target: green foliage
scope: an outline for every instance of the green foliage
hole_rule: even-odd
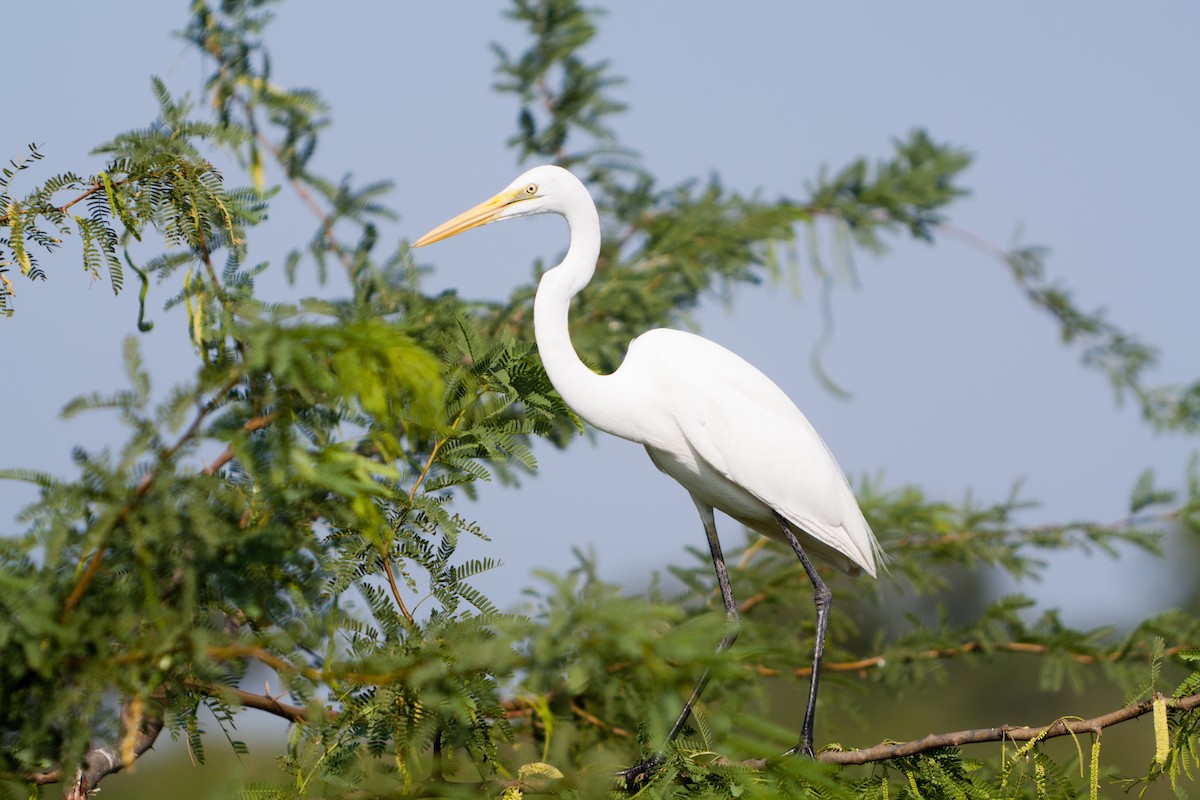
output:
[[[607,95],[606,90],[622,82],[609,75],[607,62],[586,64],[579,51],[596,35],[595,11],[589,11],[572,0],[516,0],[506,16],[525,26],[534,41],[519,57],[513,57],[496,44],[493,48],[498,60],[496,90],[518,94],[522,103],[517,122],[519,131],[508,143],[516,149],[521,160],[536,156],[547,157],[568,168],[594,160],[599,156],[612,154],[616,138],[604,118],[625,109],[624,105]],[[578,138],[582,132],[595,142],[590,149],[571,155],[565,149],[569,140]]]
[[[269,712],[293,720],[278,783],[244,787],[244,796],[609,796],[617,769],[654,754],[697,675],[711,668],[716,679],[644,796],[700,798],[1073,796],[1099,772],[1099,755],[1055,760],[1043,741],[971,752],[945,747],[853,769],[797,758],[751,761],[789,749],[796,733],[769,714],[778,693],[805,679],[812,622],[809,583],[787,548],[753,539],[730,553],[731,577],[745,619],[736,651],[713,656],[724,623],[705,551],[670,571],[670,583],[633,598],[597,579],[590,558],[566,575],[542,574],[520,614],[503,613],[472,581],[498,562],[460,556],[462,538],[487,536],[455,500],[474,497],[479,480],[513,483],[536,468],[537,438],[564,447],[584,428],[552,388],[531,342],[533,283],[492,304],[426,291],[405,243],[382,253],[379,226],[396,216],[384,203],[389,182],[325,178],[310,167],[331,110],[315,91],[275,84],[264,36],[272,19],[265,2],[227,0],[218,8],[197,0],[181,37],[212,59],[199,107],[153,81],[159,118],[97,147],[105,168],[86,178],[64,171],[17,198],[11,183],[43,157],[36,146],[0,172],[0,311],[12,314],[10,268],[35,281],[68,234],[78,234],[84,269],[121,291],[127,266],[140,277],[143,309],[152,281],[167,306],[185,305],[196,373],[157,400],[134,339],[125,347],[129,389],[73,400],[66,414],[114,411],[128,430],[124,443],[76,455],[70,479],[14,468],[0,476],[36,484],[41,497],[21,514],[26,531],[0,545],[0,773],[34,781],[61,764],[68,776],[87,750],[107,742],[123,753],[154,716],[202,762],[205,746],[246,750],[235,728],[242,715]],[[509,15],[529,31],[530,47],[516,56],[498,49],[498,89],[519,99],[515,151],[568,164],[593,186],[606,232],[599,273],[573,312],[573,337],[583,359],[605,371],[619,364],[629,339],[648,327],[681,322],[704,296],[780,276],[779,259],[807,232],[813,273],[830,286],[815,227],[832,224],[840,242],[831,254],[847,265],[855,247],[879,252],[895,235],[935,241],[970,155],[917,130],[895,143],[891,158],[821,172],[803,199],[744,197],[712,179],[661,188],[607,122],[621,109],[607,64],[584,58],[598,15],[571,0],[516,0]],[[994,599],[980,589],[979,573],[1038,580],[1050,552],[1157,552],[1163,529],[1200,533],[1200,477],[1194,464],[1179,490],[1160,486],[1148,470],[1132,489],[1129,518],[1025,527],[1019,494],[995,505],[934,500],[915,487],[861,486],[862,505],[892,559],[877,590],[829,574],[839,611],[833,618],[821,704],[853,714],[875,691],[914,693],[948,679],[951,663],[987,667],[1009,657],[1032,659],[1043,692],[1114,685],[1140,703],[1172,683],[1179,702],[1200,693],[1200,624],[1192,615],[1166,610],[1127,630],[1077,630],[1017,593]],[[1040,249],[1005,255],[1022,290],[1061,321],[1065,339],[1086,342],[1085,359],[1138,399],[1152,425],[1195,433],[1194,390],[1147,389],[1142,380],[1156,353],[1099,316],[1082,313],[1045,278]],[[316,229],[279,264],[244,265],[248,244],[279,190],[296,193],[318,216]],[[1197,771],[1200,719],[1194,707],[1165,710],[1166,742],[1146,779],[1181,787]],[[310,263],[319,276],[341,267],[349,293],[283,305],[261,296],[254,279],[272,266],[291,276]],[[254,664],[272,668],[288,697],[267,699],[239,687]],[[233,159],[249,186],[233,187],[213,165]],[[227,742],[201,736],[200,709],[208,708]],[[559,524],[529,515],[530,530]]]
[[[1109,320],[1103,310],[1086,311],[1076,305],[1069,290],[1051,280],[1046,273],[1044,248],[1033,246],[1018,246],[1000,255],[1015,282],[1035,306],[1049,314],[1059,326],[1063,342],[1082,346],[1084,364],[1105,374],[1119,400],[1132,395],[1146,421],[1158,429],[1195,433],[1200,430],[1200,380],[1184,386],[1152,386],[1147,383],[1147,375],[1158,361],[1158,350]]]
[[[967,192],[953,183],[954,179],[970,162],[970,156],[964,151],[938,145],[923,131],[913,131],[906,141],[895,141],[896,157],[892,160],[879,163],[872,172],[866,159],[857,159],[831,178],[823,170],[814,187],[808,206],[813,213],[830,215],[845,223],[851,230],[857,244],[877,251],[883,247],[879,234],[904,227],[917,239],[932,241],[937,227],[945,220],[941,210]]]

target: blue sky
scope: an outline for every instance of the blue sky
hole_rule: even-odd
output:
[[[629,81],[612,92],[630,107],[614,127],[664,185],[715,173],[736,190],[799,198],[822,164],[836,168],[857,155],[885,156],[891,139],[919,126],[976,154],[963,180],[973,193],[951,209],[951,222],[1004,246],[1019,237],[1051,247],[1049,267],[1088,308],[1104,305],[1114,321],[1164,349],[1159,381],[1182,382],[1200,375],[1195,300],[1200,294],[1194,239],[1200,180],[1199,6],[1179,4],[759,4],[623,2],[611,7],[589,52]],[[1016,481],[1043,506],[1027,514],[1030,523],[1123,517],[1135,476],[1148,466],[1177,485],[1195,442],[1149,431],[1130,407],[1116,407],[1102,377],[1079,367],[1077,353],[1059,346],[1054,326],[1022,299],[999,264],[952,240],[933,246],[901,243],[884,256],[859,255],[860,289],[842,285],[833,298],[837,331],[824,364],[854,398],[838,401],[821,388],[807,361],[821,324],[809,280],[799,301],[785,286],[740,288],[728,309],[714,298],[695,315],[700,330],[758,365],[798,401],[852,477],[882,474],[885,486],[916,483],[936,497],[1002,500]],[[267,35],[278,83],[316,88],[332,103],[334,124],[323,140],[316,167],[330,175],[397,181],[392,200],[402,219],[384,235],[411,238],[504,186],[521,168],[503,144],[515,127],[516,99],[492,93],[493,40],[517,51],[525,39],[494,3],[357,4],[331,15],[327,3],[285,2]],[[8,160],[36,141],[47,156],[42,172],[99,169],[89,149],[122,129],[149,123],[155,112],[148,76],[161,75],[175,91],[202,91],[203,64],[169,33],[186,20],[186,3],[22,4],[6,9],[6,63],[19,88],[7,90],[0,154]],[[541,473],[518,490],[488,487],[466,510],[494,539],[476,550],[506,563],[483,584],[501,601],[513,601],[534,567],[566,568],[574,547],[595,547],[603,576],[633,582],[704,540],[687,494],[653,469],[639,446],[603,438],[563,453],[540,447]],[[60,422],[57,411],[78,392],[119,389],[121,342],[134,327],[136,296],[89,283],[70,244],[44,263],[48,283],[17,282],[16,317],[0,321],[6,392],[0,466],[29,466],[69,475],[71,446],[120,445],[121,433],[110,418],[93,415]],[[489,227],[418,254],[434,271],[428,286],[493,298],[528,278],[531,261],[561,253],[567,232],[559,221],[542,219]],[[1023,589],[1063,607],[1067,621],[1091,625],[1124,618],[1122,593],[1081,596],[1079,589],[1116,578],[1120,567],[1103,558],[1057,560],[1046,582]],[[157,310],[171,288],[150,305],[157,328],[141,340],[162,393],[192,365],[182,315]],[[285,192],[251,255],[280,264],[287,248],[312,232],[312,220]],[[1128,582],[1142,610],[1171,607],[1170,576],[1190,574],[1188,565],[1138,562],[1146,579]],[[9,514],[32,493],[0,483],[0,532],[15,529]],[[726,519],[719,522],[729,544],[741,536]],[[268,291],[296,296],[275,280]]]

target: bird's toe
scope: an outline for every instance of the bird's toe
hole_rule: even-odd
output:
[[[662,757],[657,755],[649,758],[636,765],[619,772],[618,776],[624,783],[626,791],[631,794],[635,793],[648,784],[664,763]]]

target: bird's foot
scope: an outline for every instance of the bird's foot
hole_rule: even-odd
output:
[[[811,759],[816,757],[811,741],[805,741],[803,740],[794,747],[782,754],[786,757],[800,755]]]
[[[638,764],[617,773],[618,777],[624,781],[626,791],[630,794],[634,794],[646,786],[662,766],[664,762],[662,755],[654,755]]]

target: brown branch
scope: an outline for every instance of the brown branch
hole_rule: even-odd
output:
[[[1081,521],[1040,525],[1026,528],[1013,529],[1016,533],[1028,538],[1058,531],[1067,534],[1073,531],[1083,531],[1092,530],[1116,533],[1141,525],[1167,522],[1177,519],[1183,514],[1185,507],[1181,506],[1150,513],[1129,514],[1115,521],[1107,523],[1090,523]],[[954,544],[983,536],[993,535],[992,532],[980,532],[969,529],[928,537],[907,533],[901,538],[889,544],[890,548],[900,549],[921,547],[928,548]]]
[[[277,411],[254,417],[246,421],[241,428],[241,432],[253,432],[265,427],[278,417]],[[204,475],[213,475],[233,458],[232,446],[228,446],[218,457],[200,472]]]
[[[310,715],[307,707],[280,702],[278,698],[265,693],[258,694],[239,689],[196,681],[188,681],[183,685],[192,690],[208,696],[226,700],[231,700],[244,707],[263,711],[295,723],[304,723],[309,721]],[[339,715],[336,710],[330,708],[325,710],[326,718],[334,719]]]
[[[165,691],[158,691],[148,702],[137,698],[125,701],[121,709],[122,734],[120,743],[115,747],[106,746],[94,748],[84,755],[71,786],[64,793],[63,800],[87,800],[105,777],[132,766],[136,759],[152,748],[164,725]],[[308,718],[308,709],[280,702],[274,697],[189,680],[185,685],[190,689],[212,697],[229,698],[246,707],[262,710],[295,722],[305,722]],[[59,783],[64,780],[65,771],[60,767],[52,770],[25,773],[22,778],[31,784],[44,785]],[[331,709],[326,712],[330,718],[336,717],[337,713]]]
[[[986,645],[978,641],[969,641],[958,647],[931,649],[907,655],[898,660],[905,663],[920,659],[949,659],[975,652],[986,651],[1017,653],[1036,655],[1047,655],[1054,652],[1048,645],[1026,642],[994,642]],[[885,667],[889,660],[881,654],[851,661],[823,663],[822,672],[853,672]],[[1123,653],[1128,657],[1132,655],[1146,655],[1141,651],[1126,651],[1122,648],[1110,652],[1097,654],[1071,653],[1062,654],[1067,658],[1077,663],[1090,665],[1116,662],[1122,658]],[[754,668],[757,674],[769,677],[781,675],[784,671],[757,664]],[[798,667],[790,672],[797,678],[807,678],[812,672],[811,667]],[[1188,648],[1188,645],[1176,645],[1164,650],[1163,656],[1170,657]]]
[[[1115,711],[1085,720],[1069,720],[1061,718],[1050,724],[1035,728],[1009,725],[929,735],[921,739],[899,743],[885,742],[869,748],[845,751],[833,750],[817,753],[817,760],[832,764],[857,765],[914,755],[938,748],[999,741],[1023,741],[1042,740],[1067,735],[1086,733],[1097,734],[1105,728],[1131,720],[1151,712],[1155,701],[1163,696],[1157,692],[1153,697]],[[1166,699],[1166,707],[1170,710],[1189,712],[1200,707],[1200,692],[1186,697]],[[765,765],[764,761],[754,763],[761,767]]]
[[[391,593],[403,617],[410,623],[414,623],[414,618],[404,602],[401,595],[390,564],[390,559],[388,553],[381,553],[381,558]],[[408,497],[410,508],[417,492],[426,479],[439,452],[450,437],[444,437],[436,441],[421,471],[410,490]],[[467,404],[457,415],[451,425],[451,430],[456,430],[464,417],[467,410],[471,404]],[[397,526],[404,524],[407,519],[408,510],[406,508]]]
[[[232,697],[240,706],[260,710],[280,717],[294,723],[308,722],[308,710],[304,707],[283,703],[276,698],[266,694],[260,695],[234,689],[213,690],[212,695],[223,697]],[[328,718],[335,718],[338,713],[330,708],[327,712]]]
[[[86,568],[80,577],[64,604],[63,610],[59,621],[65,623],[70,614],[79,603],[99,568],[106,546],[102,544],[94,552]],[[118,521],[113,525],[119,525],[121,520],[129,514],[122,508],[122,513],[118,515]],[[127,504],[126,508],[132,509]]]
[[[25,209],[36,213],[43,214],[47,211],[56,210],[60,213],[65,215],[68,209],[91,196],[103,190],[103,183],[97,180],[92,182],[92,187],[86,190],[76,198],[61,206],[55,207],[43,206],[33,209]],[[11,211],[0,216],[0,225],[8,224],[15,212]],[[128,178],[110,181],[113,186],[119,186],[129,182]]]
[[[760,592],[748,598],[742,602],[739,607],[739,613],[744,614],[751,610],[756,606],[764,602],[768,599],[765,593]]]
[[[589,713],[576,703],[573,700],[570,705],[570,710],[577,716],[592,725],[613,734],[628,739],[633,737],[628,731],[608,723]]]
[[[240,381],[240,376],[227,383],[220,392],[200,408],[188,427],[173,445],[160,453],[158,460],[158,469],[150,469],[142,476],[135,489],[133,497],[120,509],[109,525],[106,533],[100,537],[102,539],[125,523],[151,488],[161,472],[161,467],[172,459],[196,433],[203,420],[218,407],[220,398],[227,394]],[[63,606],[61,621],[65,622],[82,598],[99,569],[106,547],[102,542],[93,553],[84,571],[80,576]],[[263,418],[253,418],[249,423]]]
[[[1050,647],[1044,644],[1020,641],[983,643],[979,641],[967,641],[957,647],[937,648],[904,655],[896,660],[903,664],[920,659],[950,659],[978,651],[1019,653],[1037,655],[1048,655],[1054,652]],[[1103,663],[1115,663],[1123,658],[1147,656],[1148,649],[1126,651],[1123,647],[1106,653],[1091,654],[1081,653],[1064,653],[1066,658],[1077,663],[1091,665]],[[888,658],[882,654],[844,662],[823,662],[822,672],[862,672],[887,666]],[[739,607],[740,613],[744,614],[768,599],[764,593],[758,593],[743,601]],[[759,675],[766,677],[774,677],[784,674],[782,670],[759,664],[747,666]],[[744,566],[750,554],[768,540],[761,538],[745,552],[739,562],[739,566]],[[812,667],[797,667],[790,672],[796,678],[808,678],[812,672]],[[1164,649],[1164,657],[1171,657],[1186,649],[1190,645],[1180,644]],[[615,665],[622,669],[628,664]]]
[[[390,562],[390,557],[386,554],[382,554],[381,559],[390,591],[397,605],[398,609],[402,615],[410,624],[415,622],[414,617],[407,607],[402,598]]]
[[[159,692],[146,701],[136,698],[126,701],[121,707],[122,739],[118,747],[97,747],[85,754],[71,785],[63,794],[63,800],[87,800],[103,778],[130,766],[141,756],[153,746],[164,725],[163,714],[165,703],[165,693]],[[37,785],[58,783],[64,780],[65,771],[61,767],[50,771],[26,773],[23,777],[27,782]]]
[[[164,452],[160,458],[161,463],[167,461],[179,452],[189,440],[194,437],[204,419],[211,413],[218,408],[219,401],[232,390],[242,380],[239,374],[226,383],[215,396],[199,410],[189,425],[173,445]],[[152,479],[153,472],[149,472],[143,478],[143,483]]]
[[[224,660],[249,657],[254,658],[281,674],[297,674],[316,682],[329,683],[342,681],[356,684],[380,686],[400,682],[409,679],[412,673],[411,669],[399,669],[389,672],[371,672],[341,671],[330,669],[320,669],[297,665],[261,647],[250,645],[231,644],[210,646],[205,650],[209,657],[218,660]],[[116,659],[117,664],[122,659]]]

